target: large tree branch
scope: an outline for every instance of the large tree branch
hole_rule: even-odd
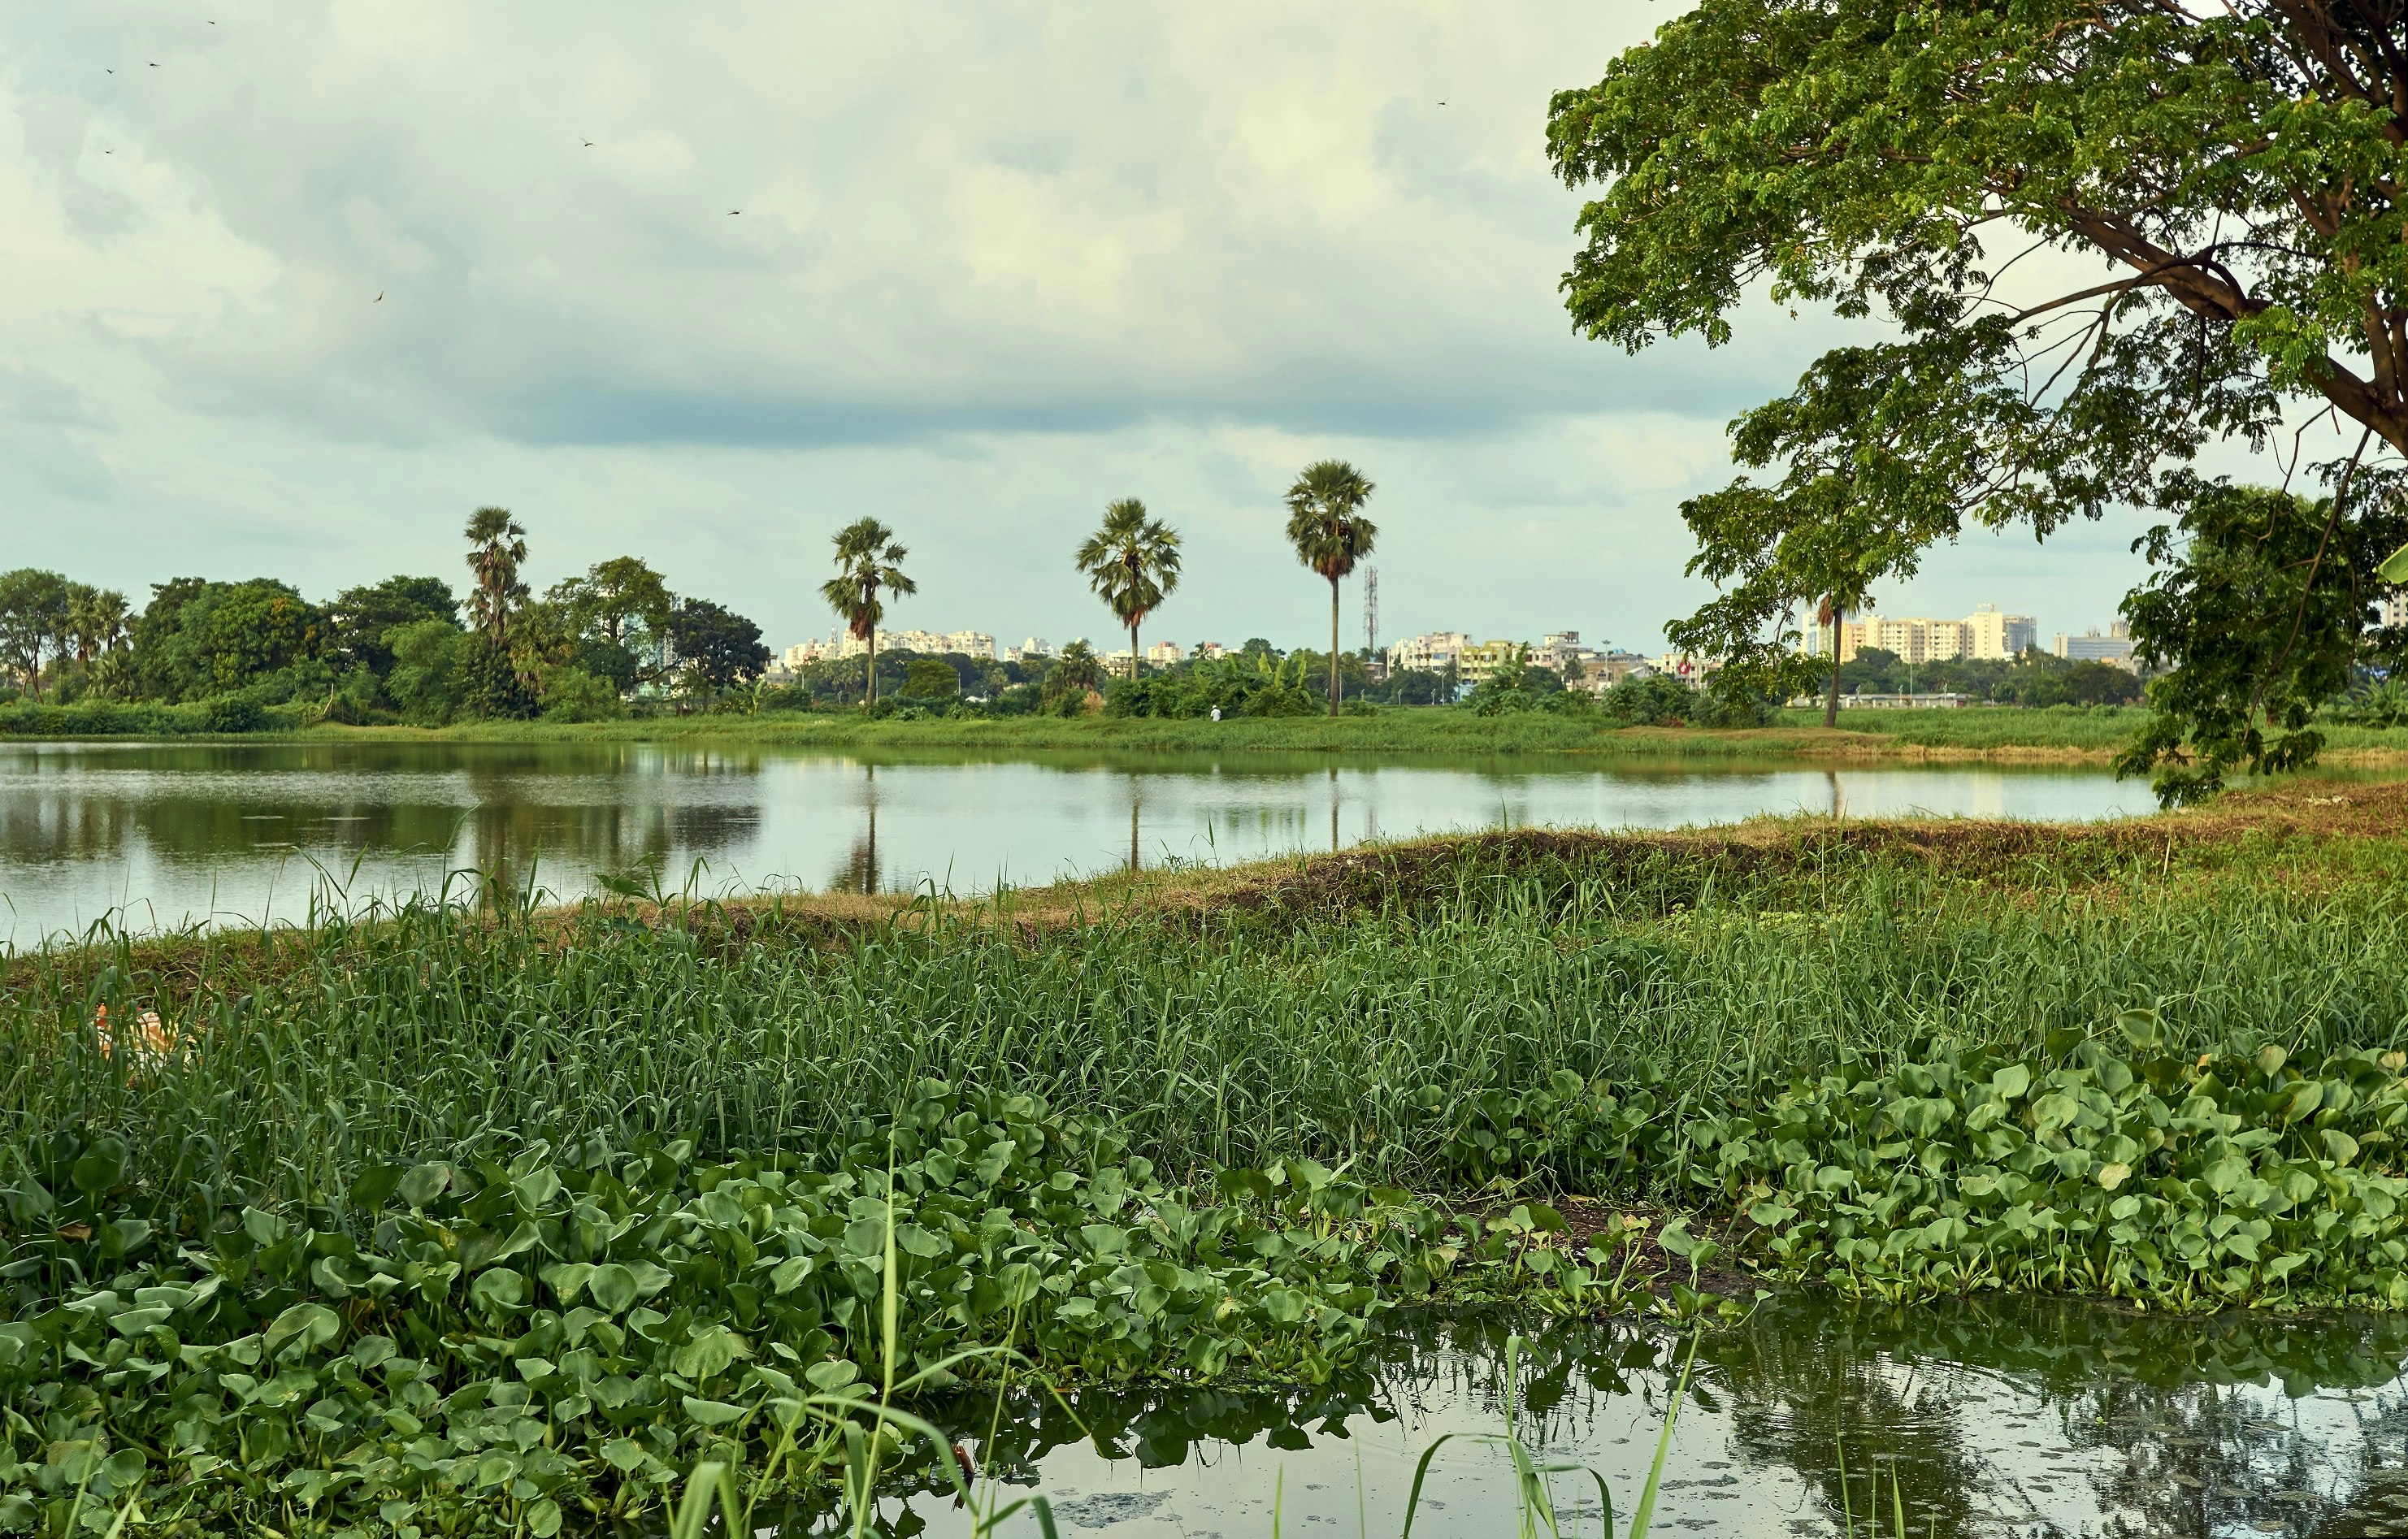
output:
[[[2220,264],[2186,264],[2118,221],[2098,211],[2077,207],[2069,211],[2069,227],[2117,261],[2144,273],[2156,273],[2155,285],[2194,312],[2229,323],[2259,314],[2269,303],[2253,295]],[[2408,417],[2397,387],[2382,390],[2328,355],[2311,381],[2314,388],[2337,409],[2373,432],[2397,451],[2408,455]],[[2369,337],[2370,346],[2378,353],[2386,349],[2378,335]]]

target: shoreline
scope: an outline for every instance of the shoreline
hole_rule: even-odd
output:
[[[1115,871],[964,896],[796,890],[655,901],[595,894],[512,912],[511,919],[565,945],[574,924],[594,908],[647,925],[711,933],[729,945],[773,941],[816,948],[849,946],[885,928],[949,927],[1008,935],[1015,945],[1140,920],[1198,926],[1230,919],[1321,919],[1440,891],[1467,866],[1506,872],[1567,861],[1627,871],[1670,861],[1729,873],[1810,866],[1836,856],[2008,872],[2040,856],[2171,864],[2177,856],[2231,855],[2246,841],[2268,849],[2294,843],[2396,837],[2408,831],[2408,782],[2379,782],[2326,798],[2303,788],[2229,792],[2207,805],[2070,824],[1932,816],[1832,819],[1817,814],[1763,815],[1729,823],[1656,830],[1546,829],[1439,834],[1214,866]],[[44,966],[123,959],[136,966],[205,973],[208,958],[246,949],[268,958],[289,947],[298,955],[324,932],[298,925],[242,926],[0,950],[0,992]],[[489,929],[501,922],[479,898],[449,907],[452,918]],[[367,937],[403,921],[372,916],[335,925]]]
[[[2136,709],[1969,707],[1948,712],[1876,713],[1886,720],[1833,729],[1793,721],[1750,730],[1615,725],[1596,720],[1541,714],[1484,718],[1451,708],[1415,707],[1349,717],[1243,718],[1219,721],[1147,718],[1025,718],[869,721],[840,712],[645,718],[595,723],[480,722],[436,728],[330,725],[240,734],[62,734],[0,737],[0,743],[229,746],[406,745],[512,746],[664,744],[811,749],[922,749],[951,752],[1082,751],[1123,754],[1275,753],[1393,757],[1516,758],[1828,763],[2108,765],[2145,714]],[[2408,765],[2408,729],[2329,728],[2320,763],[2339,769]]]

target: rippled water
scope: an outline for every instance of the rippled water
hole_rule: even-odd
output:
[[[2072,1301],[1991,1301],[1891,1310],[1800,1296],[1773,1300],[1740,1327],[1703,1337],[1666,1462],[1655,1528],[1669,1533],[1790,1536],[1899,1532],[1914,1535],[2344,1535],[2408,1533],[2408,1320],[2387,1317],[2158,1318]],[[1283,1534],[1399,1534],[1417,1460],[1443,1434],[1496,1432],[1507,1425],[1506,1322],[1432,1319],[1391,1337],[1367,1369],[1320,1389],[1253,1394],[1188,1389],[1073,1396],[1077,1418],[1039,1400],[1013,1398],[997,1438],[985,1436],[992,1400],[954,1406],[950,1427],[1010,1495],[1046,1492],[1064,1533],[1109,1532],[1118,1539],[1270,1534],[1275,1501]],[[1541,1459],[1581,1464],[1605,1476],[1622,1533],[1652,1459],[1684,1338],[1663,1329],[1611,1324],[1532,1325],[1512,1382],[1512,1427]],[[1511,1469],[1501,1449],[1451,1442],[1434,1455],[1413,1533],[1510,1536],[1515,1529]],[[890,1532],[965,1536],[972,1526],[947,1496],[924,1494],[884,1503]],[[1563,1532],[1599,1533],[1603,1508],[1587,1476],[1552,1476]],[[773,1532],[814,1532],[807,1515]]]
[[[1140,863],[1225,862],[1429,833],[1509,825],[1655,827],[1731,820],[1767,812],[1873,816],[1914,812],[2070,820],[2149,810],[2147,789],[2090,769],[1821,769],[1537,759],[1365,761],[1310,755],[882,754],[638,744],[309,743],[249,745],[0,744],[0,942],[22,945],[111,916],[138,929],[303,918],[312,895],[337,890],[354,899],[439,890],[451,874],[473,867],[573,897],[600,872],[652,863],[674,888],[692,878],[710,893],[764,887],[895,890],[928,884],[961,894]]]

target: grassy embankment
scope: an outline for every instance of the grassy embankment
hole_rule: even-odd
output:
[[[1850,710],[1828,732],[1814,709],[1785,710],[1775,726],[1752,730],[1621,726],[1598,714],[1527,713],[1484,718],[1461,708],[1388,707],[1370,715],[1206,720],[1054,717],[868,720],[850,711],[655,716],[601,723],[478,722],[439,729],[276,726],[295,708],[276,707],[262,729],[232,736],[209,732],[198,707],[106,706],[96,714],[73,707],[0,710],[0,736],[55,738],[151,736],[253,742],[315,741],[494,742],[702,741],[807,748],[1023,751],[1344,753],[1370,756],[1566,754],[1729,761],[1757,759],[2062,762],[2105,763],[2123,745],[2144,714],[2139,707],[1968,707],[1951,710]],[[2338,765],[2408,763],[2408,730],[2329,726],[2328,761]]]
[[[759,716],[666,717],[593,724],[480,723],[437,730],[321,728],[308,734],[479,742],[695,740],[853,748],[913,748],[996,751],[1292,752],[1407,755],[1564,754],[1730,761],[1762,759],[2067,762],[2105,763],[2142,719],[2138,709],[2064,707],[2034,710],[2002,707],[1844,713],[1838,730],[1825,731],[1813,711],[1787,711],[1779,725],[1753,731],[1620,726],[1596,715],[1522,714],[1484,718],[1458,708],[1396,708],[1367,716],[1211,720],[1033,718],[867,721],[849,713],[769,713]],[[2336,763],[2408,762],[2408,730],[2331,728],[2328,733]]]
[[[22,1517],[65,1515],[76,1487],[233,1518],[296,1507],[385,1532],[380,1502],[543,1529],[563,1512],[653,1510],[695,1458],[724,1450],[773,1483],[809,1482],[779,1418],[842,1416],[850,1388],[1008,1341],[1059,1375],[1325,1373],[1391,1298],[1509,1293],[1568,1309],[1621,1307],[1634,1251],[1612,1228],[1567,1245],[1549,1208],[1467,1229],[1444,1204],[1490,1212],[1561,1191],[1697,1217],[1660,1234],[1672,1256],[1900,1298],[1987,1287],[2113,1292],[2171,1307],[2336,1301],[2408,1307],[2407,1125],[2408,787],[2303,788],[2168,818],[2093,827],[1786,822],[1659,836],[1496,834],[1217,872],[1145,875],[942,909],[853,900],[545,915],[428,913],[309,935],[229,936],[17,959],[0,985],[7,1214],[18,1323],[0,1328],[0,1401],[40,1434],[7,1444]],[[883,1347],[876,1304],[896,1277],[899,1347]],[[165,1018],[155,1051],[128,1024],[147,1006]],[[119,1028],[110,1056],[89,1024],[102,1004]]]

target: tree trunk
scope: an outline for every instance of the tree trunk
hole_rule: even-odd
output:
[[[1332,591],[1331,647],[1329,668],[1329,716],[1335,719],[1340,713],[1340,671],[1338,651],[1340,621],[1340,577],[1333,576],[1329,578]]]
[[[866,686],[865,705],[875,704],[876,630],[873,624],[868,634],[867,664],[866,675]]]
[[[1133,683],[1139,678],[1139,625],[1133,621],[1128,629],[1131,642],[1130,678]]]
[[[1831,672],[1826,702],[1825,725],[1827,729],[1835,729],[1839,705],[1841,661],[1841,637],[1844,615],[1843,607],[1834,601],[1832,606],[1831,659]]]

